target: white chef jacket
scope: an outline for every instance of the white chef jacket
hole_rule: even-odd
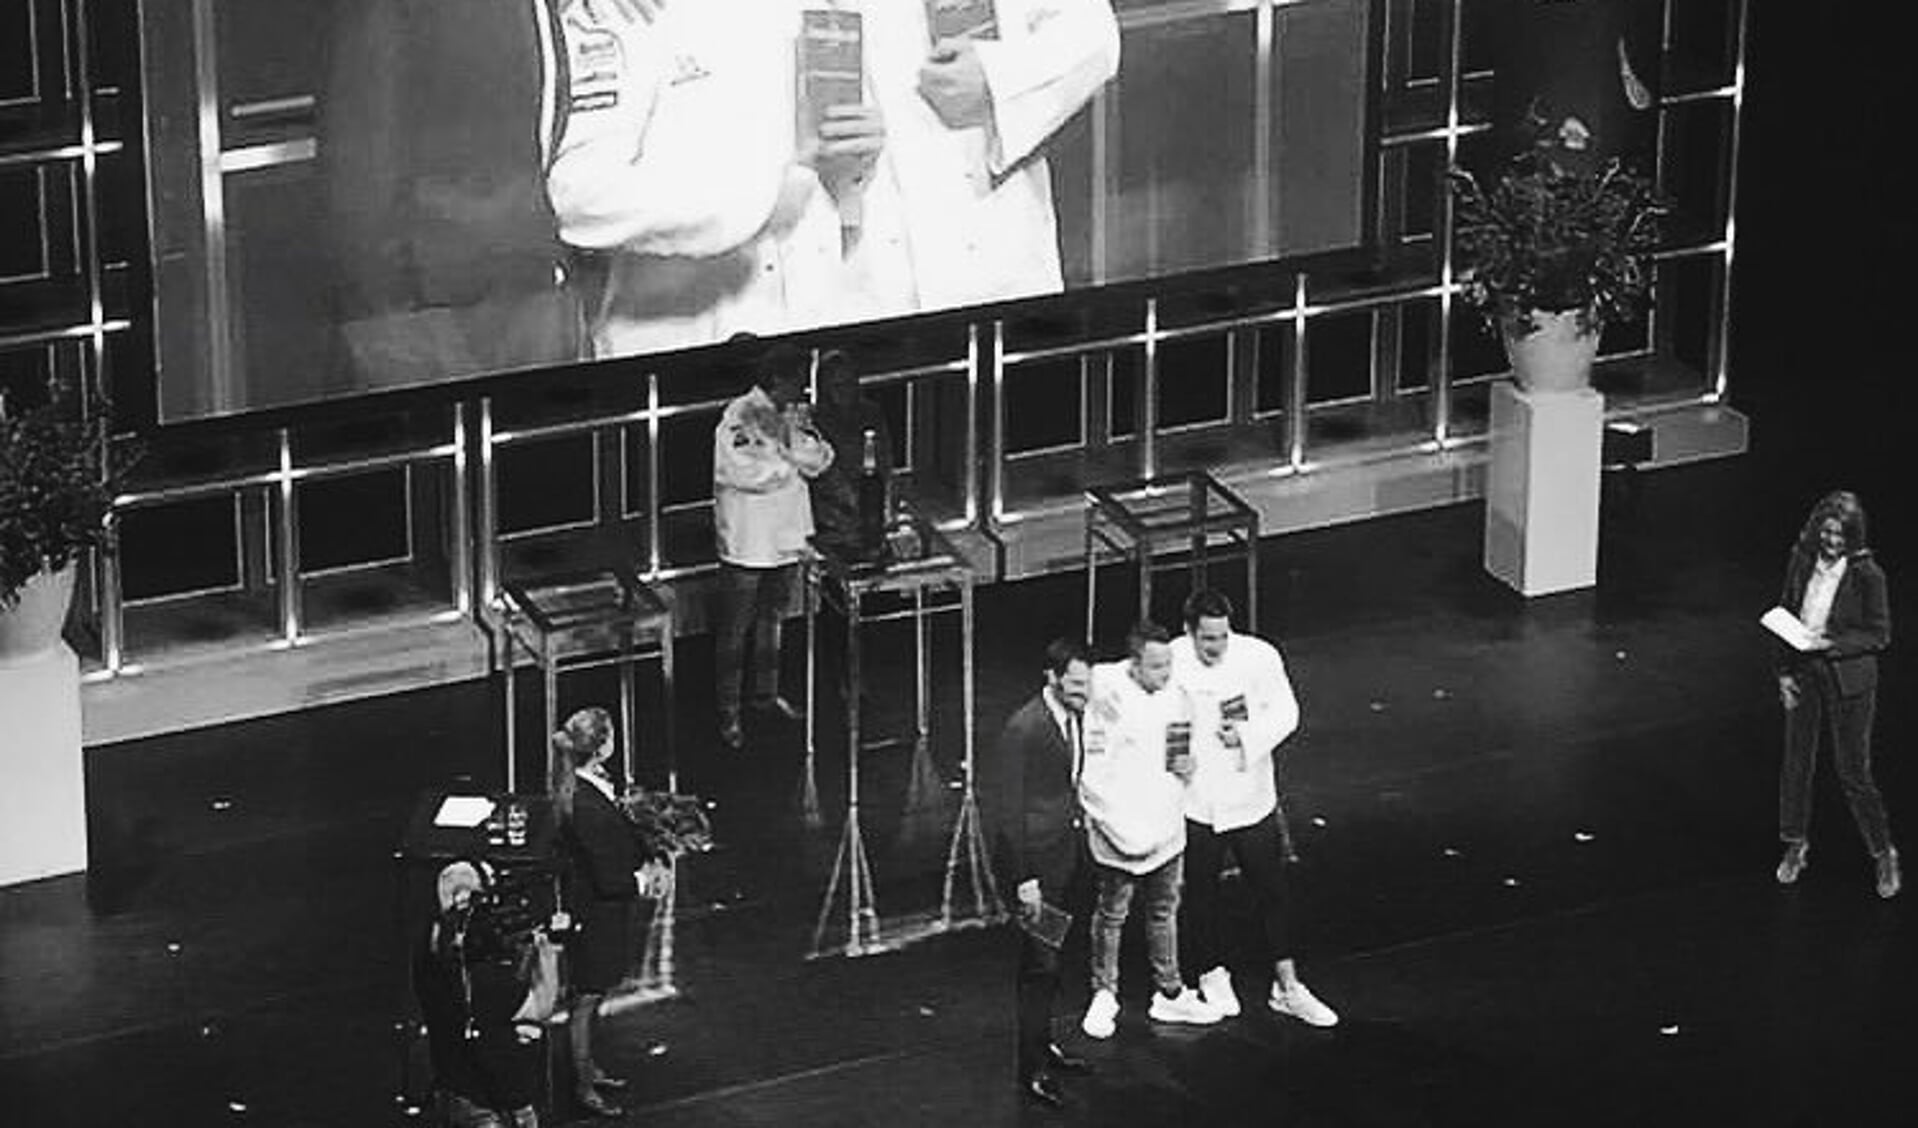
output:
[[[1185,790],[1184,816],[1223,832],[1254,824],[1274,811],[1277,803],[1273,750],[1296,730],[1301,714],[1278,648],[1263,639],[1234,632],[1229,636],[1225,654],[1215,666],[1201,663],[1189,633],[1172,640],[1173,683],[1183,688],[1190,700],[1194,719],[1193,737],[1194,773]],[[1237,726],[1243,753],[1224,745],[1218,734],[1223,703],[1236,696],[1244,696],[1249,717]]]
[[[1131,675],[1129,661],[1096,664],[1092,669],[1091,694],[1085,714],[1085,758],[1080,780],[1080,794],[1086,817],[1089,849],[1096,862],[1134,874],[1150,873],[1183,852],[1185,845],[1183,803],[1184,785],[1165,765],[1165,737],[1168,724],[1192,717],[1186,695],[1175,682],[1155,693],[1147,693]]]
[[[777,433],[778,410],[764,390],[756,387],[730,402],[715,430],[713,471],[715,524],[720,560],[748,568],[772,568],[799,560],[814,530],[807,479],[816,476],[831,465],[834,453],[830,444],[813,431],[797,431],[783,444]]]
[[[563,0],[561,56],[567,89],[549,92],[557,140],[548,158],[547,189],[564,243],[607,253],[604,293],[590,313],[596,356],[622,355],[713,343],[743,331],[771,336],[828,318],[842,271],[838,217],[813,171],[795,164],[794,44],[800,8],[790,0],[684,0],[668,5],[656,22],[600,22],[580,0]]]
[[[996,0],[997,39],[974,40],[992,102],[989,125],[958,130],[948,129],[918,91],[919,72],[932,48],[923,0],[860,0],[840,5],[861,10],[868,92],[883,116],[887,138],[864,203],[864,232],[854,263],[863,292],[853,312],[880,315],[945,308],[1058,292],[1063,284],[1049,169],[1038,148],[1117,73],[1121,38],[1109,0]]]

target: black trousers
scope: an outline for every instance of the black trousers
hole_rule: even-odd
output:
[[[1801,694],[1796,708],[1788,710],[1780,777],[1780,838],[1786,842],[1804,842],[1808,836],[1817,748],[1821,731],[1828,734],[1836,775],[1864,842],[1874,858],[1892,847],[1885,803],[1874,781],[1871,760],[1871,732],[1875,708],[1875,690],[1844,697],[1827,663],[1807,663],[1797,674]]]
[[[1045,1064],[1046,1050],[1054,1041],[1052,1021],[1061,981],[1061,951],[1051,949],[1020,928],[1015,928],[1019,946],[1017,983],[1018,1064],[1021,1081]],[[1073,926],[1069,934],[1080,931],[1090,903],[1091,865],[1082,852],[1066,882],[1060,887],[1041,886],[1046,902],[1074,914]]]
[[[1228,848],[1237,859],[1242,876],[1254,891],[1268,955],[1272,961],[1294,957],[1295,937],[1291,922],[1285,843],[1276,811],[1251,825],[1223,832],[1189,819],[1186,823],[1185,882],[1179,926],[1184,970],[1189,981],[1224,963],[1223,910],[1220,894],[1220,877]]]

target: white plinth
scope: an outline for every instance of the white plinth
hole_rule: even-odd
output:
[[[1490,431],[1491,455],[1487,477],[1484,561],[1488,571],[1527,597],[1590,587],[1596,583],[1599,523],[1600,463],[1604,400],[1592,389],[1531,394],[1505,381],[1492,385]]]
[[[82,870],[88,866],[78,658],[63,642],[39,658],[19,664],[0,664],[0,886]]]

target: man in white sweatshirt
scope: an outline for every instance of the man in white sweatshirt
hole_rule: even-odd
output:
[[[1286,884],[1287,859],[1278,806],[1274,750],[1298,728],[1299,707],[1278,648],[1261,639],[1231,631],[1231,601],[1218,591],[1199,589],[1184,604],[1185,633],[1171,644],[1172,682],[1188,696],[1193,713],[1193,766],[1183,796],[1188,859],[1182,930],[1188,966],[1199,973],[1199,989],[1207,1003],[1229,1016],[1241,1011],[1228,971],[1222,964],[1220,877],[1227,848],[1236,856],[1243,877],[1257,897],[1268,954],[1274,961],[1274,979],[1268,1001],[1270,1009],[1320,1027],[1334,1026],[1338,1016],[1298,979]]]
[[[741,707],[748,636],[754,640],[754,705],[790,720],[799,712],[779,694],[779,667],[782,619],[799,588],[800,568],[814,530],[807,482],[831,466],[834,451],[813,425],[805,398],[806,354],[787,344],[771,348],[758,363],[755,386],[729,403],[715,431],[713,449],[714,517],[720,569],[715,625],[715,651],[719,737],[726,748],[739,749],[743,743]]]
[[[1183,809],[1185,782],[1194,769],[1191,756],[1168,742],[1174,730],[1190,733],[1190,710],[1183,692],[1170,684],[1172,668],[1169,632],[1156,624],[1142,623],[1128,635],[1128,660],[1094,666],[1085,732],[1085,762],[1079,782],[1090,853],[1095,864],[1096,903],[1091,932],[1091,1000],[1081,1025],[1087,1036],[1103,1039],[1114,1034],[1118,1012],[1118,961],[1121,936],[1135,890],[1143,896],[1149,959],[1156,988],[1149,1013],[1154,1021],[1205,1024],[1217,1022],[1222,1015],[1183,984],[1178,965],[1177,920],[1186,830]]]

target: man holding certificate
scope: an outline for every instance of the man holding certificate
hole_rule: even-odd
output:
[[[1228,970],[1222,965],[1220,874],[1228,848],[1257,897],[1268,955],[1274,960],[1274,979],[1268,1001],[1270,1009],[1320,1027],[1334,1026],[1338,1016],[1298,978],[1286,883],[1287,855],[1276,786],[1275,749],[1297,729],[1300,710],[1278,649],[1267,641],[1231,630],[1232,604],[1221,592],[1200,588],[1189,597],[1184,608],[1185,633],[1171,644],[1173,682],[1191,699],[1193,714],[1193,770],[1183,796],[1187,853],[1182,935],[1188,967],[1199,973],[1199,989],[1207,1003],[1229,1016],[1241,1011]]]
[[[840,200],[841,221],[847,228],[848,293],[844,319],[951,308],[1059,292],[1063,287],[1059,235],[1045,144],[1117,74],[1122,41],[1110,0],[902,0],[896,3],[845,4],[861,11],[866,94],[883,122],[883,146],[854,208]]]
[[[584,297],[597,358],[713,344],[743,331],[767,337],[848,316],[841,212],[854,183],[867,180],[886,138],[877,110],[861,101],[859,13],[807,10],[794,0],[560,0],[547,69],[556,78],[540,113],[546,145],[546,189],[562,241],[575,250],[568,280]]]
[[[1172,658],[1169,633],[1158,624],[1142,623],[1128,635],[1128,660],[1094,666],[1080,794],[1086,811],[1087,838],[1096,876],[1097,900],[1092,931],[1091,999],[1081,1025],[1086,1035],[1106,1039],[1116,1031],[1120,940],[1135,892],[1142,898],[1149,958],[1155,989],[1148,1017],[1157,1022],[1214,1024],[1223,1016],[1182,983],[1178,962],[1177,919],[1186,835],[1183,807],[1186,780],[1192,778],[1191,713],[1184,691],[1171,684]]]
[[[1054,1073],[1084,1071],[1084,1062],[1066,1055],[1052,1039],[1052,1008],[1060,983],[1060,949],[1072,919],[1061,906],[1079,903],[1085,845],[1077,787],[1084,760],[1082,724],[1090,682],[1090,653],[1082,642],[1056,638],[1045,650],[1044,686],[1009,718],[997,748],[999,851],[1002,869],[1016,890],[1021,938],[1017,985],[1019,1087],[1027,1097],[1052,1107],[1062,1103]]]
[[[1820,729],[1830,732],[1835,769],[1854,818],[1874,860],[1877,892],[1882,899],[1896,896],[1901,886],[1899,859],[1891,838],[1885,806],[1871,772],[1870,740],[1878,675],[1876,655],[1890,644],[1891,624],[1885,575],[1867,546],[1865,510],[1853,492],[1836,490],[1813,508],[1788,561],[1781,605],[1767,615],[1767,625],[1787,643],[1776,651],[1775,668],[1787,724],[1780,781],[1780,836],[1786,848],[1775,874],[1781,884],[1794,884],[1807,864],[1812,781]]]

